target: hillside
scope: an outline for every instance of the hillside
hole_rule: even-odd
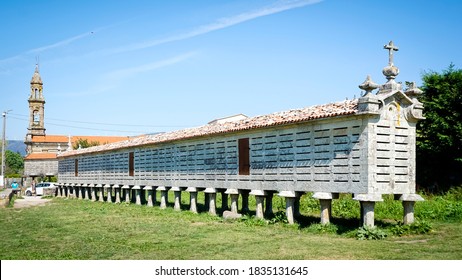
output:
[[[27,155],[26,154],[26,145],[25,145],[23,140],[8,140],[7,143],[7,150],[10,150],[14,152],[18,152],[23,156]]]

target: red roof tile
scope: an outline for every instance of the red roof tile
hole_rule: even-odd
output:
[[[106,145],[96,146],[85,149],[69,151],[62,153],[57,157],[63,157],[89,153],[93,153],[132,147],[166,142],[197,137],[206,136],[245,130],[302,122],[313,120],[345,115],[352,115],[357,113],[357,100],[346,100],[346,101],[321,105],[275,113],[267,115],[258,116],[234,122],[218,123],[214,123],[199,127],[164,133],[160,134],[150,135],[133,138],[127,141],[111,143]]]
[[[80,139],[86,139],[90,142],[98,142],[101,144],[105,144],[127,140],[130,138],[127,136],[71,136],[71,140],[73,144],[74,143]],[[37,143],[68,143],[69,139],[68,136],[62,135],[46,135],[44,136],[33,136],[32,141],[32,142]]]
[[[57,158],[57,154],[55,153],[32,153],[28,155],[23,159],[28,160],[36,160],[51,159],[55,159]]]

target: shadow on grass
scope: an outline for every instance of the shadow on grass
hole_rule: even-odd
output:
[[[357,218],[333,217],[330,220],[331,225],[335,226],[336,230],[335,233],[339,235],[343,235],[354,232],[362,226],[361,220]],[[315,216],[309,216],[301,215],[296,218],[296,222],[298,223],[300,229],[306,229],[311,227],[315,225],[320,225],[320,221],[319,217]],[[398,222],[392,220],[388,221],[380,220],[376,220],[375,223],[376,226],[382,228],[386,228],[394,226],[398,224]]]

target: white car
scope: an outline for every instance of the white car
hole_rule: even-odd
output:
[[[43,182],[45,183],[40,183],[36,184],[35,188],[36,192],[36,195],[43,195],[44,191],[44,189],[56,189],[56,187],[53,183],[47,182]],[[25,194],[26,196],[30,196],[33,194],[32,189],[32,187],[30,187],[26,189]]]

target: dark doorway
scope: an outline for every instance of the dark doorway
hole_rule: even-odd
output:
[[[134,152],[130,152],[129,155],[129,176],[134,176]]]
[[[74,172],[75,170],[75,177],[79,176],[78,175],[78,159],[75,159],[75,165],[74,168],[75,166]]]
[[[249,138],[243,138],[238,140],[238,144],[239,162],[239,175],[250,175],[250,155],[249,153],[250,149],[249,142]]]

